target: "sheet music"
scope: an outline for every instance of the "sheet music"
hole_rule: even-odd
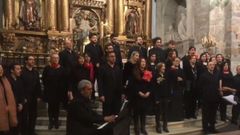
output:
[[[128,101],[129,100],[124,100],[123,104],[122,105],[119,113],[125,108],[126,104]],[[105,122],[104,124],[100,125],[97,129],[99,130],[103,128],[109,124],[109,122]],[[117,118],[118,116],[119,115],[114,116]]]
[[[228,96],[223,96],[222,98],[226,100],[234,105],[237,105],[237,103],[234,99],[234,95],[230,95]]]

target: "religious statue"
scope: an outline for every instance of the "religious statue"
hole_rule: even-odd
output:
[[[172,40],[176,41],[180,41],[181,39],[179,35],[176,31],[173,26],[173,24],[171,24],[168,28],[168,32],[166,34],[166,40],[168,41]]]
[[[126,18],[126,22],[125,29],[126,34],[128,37],[132,37],[137,34],[138,34],[139,22],[138,17],[136,12],[137,12],[136,10],[132,10],[128,15]]]
[[[39,4],[38,0],[23,0],[21,1],[20,12],[19,17],[21,22],[26,30],[39,30],[40,28],[40,7],[39,9],[40,4]]]
[[[187,35],[187,30],[186,19],[186,15],[183,13],[181,13],[181,18],[178,24],[178,32],[181,39],[182,40],[186,40],[188,38]]]
[[[97,33],[98,31],[98,24],[97,19],[91,12],[87,11],[83,11],[81,12],[74,17],[76,26],[74,29],[75,37],[75,39],[82,39],[80,40],[87,38],[90,32],[91,33]]]

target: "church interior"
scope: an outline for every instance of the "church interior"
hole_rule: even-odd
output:
[[[9,60],[11,56],[19,58],[25,53],[31,53],[39,57],[44,57],[52,51],[59,51],[63,49],[63,41],[67,38],[71,38],[74,43],[74,47],[78,52],[82,52],[85,45],[89,42],[88,33],[97,33],[99,36],[99,40],[102,46],[106,45],[109,41],[109,37],[111,33],[116,33],[124,55],[131,44],[133,44],[136,36],[141,34],[147,47],[151,46],[151,39],[158,36],[162,38],[164,43],[173,40],[177,42],[177,47],[180,51],[181,57],[185,54],[188,47],[194,45],[200,53],[205,51],[206,49],[212,53],[223,53],[226,57],[231,59],[234,66],[239,58],[239,35],[240,31],[238,27],[239,15],[240,9],[238,0],[147,0],[58,0],[4,0],[0,2],[0,32],[1,36],[0,47],[1,55]],[[45,62],[44,58],[40,61]]]
[[[89,34],[93,33],[98,35],[98,42],[103,48],[111,42],[110,37],[113,33],[117,35],[118,40],[121,50],[121,56],[126,63],[128,51],[130,47],[135,44],[135,39],[139,36],[143,37],[145,48],[149,49],[153,47],[152,39],[156,37],[161,37],[163,45],[166,49],[168,41],[175,41],[179,57],[183,57],[191,46],[195,47],[198,55],[204,52],[211,54],[223,54],[224,58],[230,59],[232,72],[235,73],[236,67],[240,62],[240,0],[0,0],[0,60],[2,64],[8,64],[16,62],[24,64],[24,57],[30,54],[36,58],[36,67],[41,71],[49,62],[49,54],[56,52],[61,52],[64,48],[65,41],[69,39],[74,43],[74,51],[83,54],[85,47],[90,41]],[[45,105],[39,105],[42,110],[38,113],[41,115],[37,120],[36,132],[40,135],[64,135],[66,129],[64,126],[66,123],[66,112],[60,110],[60,117],[62,124],[59,130],[54,130],[48,131],[47,126],[47,119]],[[169,128],[173,131],[169,134],[184,135],[202,134],[201,123],[201,119],[184,121],[170,122]],[[147,116],[149,135],[155,135],[154,118],[151,116]],[[223,122],[217,122],[216,128],[222,128],[228,125]],[[235,134],[239,134],[239,130]]]

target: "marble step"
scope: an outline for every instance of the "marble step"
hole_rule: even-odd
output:
[[[185,126],[187,127],[182,126],[176,127],[169,127],[169,133],[161,133],[164,135],[202,135],[202,133],[201,122],[198,122],[198,125],[192,126]],[[60,126],[60,127],[57,131],[56,129],[48,130],[48,127],[46,126],[36,126],[36,130],[38,134],[39,135],[65,135],[66,133],[65,128],[64,126]],[[148,134],[151,135],[159,135],[159,134],[155,132],[155,127],[153,128],[147,127]],[[218,129],[223,127],[227,125],[228,124],[223,122],[219,122],[216,124],[216,128]],[[132,124],[131,127],[131,135],[134,135],[133,128]],[[172,124],[171,122],[170,124]]]
[[[179,127],[190,126],[194,125],[202,120],[201,119],[200,117],[197,119],[193,119],[181,121],[175,122],[169,122],[169,127]],[[41,126],[50,124],[49,123],[49,121],[48,117],[42,116],[44,117],[37,117],[37,123],[36,121],[37,125]],[[146,119],[146,123],[147,127],[155,126],[155,116],[147,116]],[[60,116],[59,119],[59,120],[63,126],[67,124],[66,123],[67,118],[65,117]]]

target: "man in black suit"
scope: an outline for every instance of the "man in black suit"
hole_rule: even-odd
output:
[[[151,56],[151,54],[156,54],[157,60],[157,62],[165,62],[165,52],[162,48],[162,39],[159,37],[157,37],[153,39],[153,41],[154,47],[149,50],[149,56]]]
[[[17,135],[20,133],[23,134],[21,126],[22,126],[22,116],[23,106],[26,100],[25,93],[23,86],[23,82],[20,76],[21,76],[21,70],[22,72],[21,65],[15,63],[10,66],[10,75],[7,77],[11,85],[14,95],[17,107],[17,114],[18,124],[17,128],[14,128],[12,132],[12,134]]]
[[[99,88],[99,95],[100,99],[103,103],[103,114],[104,116],[111,115],[115,115],[119,113],[121,105],[121,100],[123,91],[122,82],[122,71],[116,64],[116,57],[114,52],[108,52],[107,55],[107,63],[101,66],[100,68],[98,84]]]
[[[78,134],[87,135],[110,135],[113,133],[112,132],[107,130],[107,128],[103,128],[102,130],[97,130],[97,127],[93,124],[96,123],[100,123],[107,122],[111,123],[115,121],[115,116],[113,115],[106,116],[104,117],[98,114],[94,111],[92,110],[91,106],[91,102],[90,100],[92,92],[92,83],[87,80],[83,80],[79,82],[78,87],[78,92],[80,96],[73,100],[69,105],[67,125],[67,135],[80,135]]]
[[[140,36],[139,35],[136,39],[136,44],[132,46],[129,50],[128,55],[128,59],[129,59],[132,53],[132,52],[136,51],[139,52],[140,57],[142,57],[146,59],[147,59],[147,50],[144,46],[143,38]]]
[[[110,36],[111,40],[111,44],[113,47],[116,57],[116,63],[122,70],[123,66],[122,59],[120,46],[118,42],[117,35],[113,34]]]
[[[90,42],[87,46],[86,44],[85,50],[84,52],[88,54],[91,58],[91,60],[94,65],[94,67],[98,69],[100,66],[101,63],[102,65],[103,58],[104,54],[103,56],[103,51],[101,46],[98,43],[98,39],[97,34],[90,34],[89,36]]]
[[[218,103],[220,100],[220,90],[219,86],[220,78],[218,73],[214,72],[215,65],[213,62],[209,62],[207,66],[208,70],[200,76],[199,80],[198,84],[199,83],[200,94],[202,101],[202,124],[203,130],[205,134],[213,133],[217,133],[219,131],[216,131],[215,127],[216,117],[216,113],[218,105]]]
[[[66,81],[64,85],[65,85],[64,88],[65,86],[64,90],[65,90],[63,97],[65,97],[63,102],[66,107],[67,99],[68,97],[70,101],[71,100],[73,99],[73,95],[72,92],[68,91],[69,88],[71,83],[70,80],[71,80],[71,76],[72,70],[76,67],[77,63],[78,56],[76,52],[73,51],[73,44],[71,40],[67,39],[66,41],[65,39],[65,49],[59,53],[59,64],[62,66],[65,73],[66,79],[65,79]],[[68,92],[68,96],[67,98],[67,94]]]
[[[23,82],[23,86],[25,91],[26,98],[26,102],[23,107],[23,125],[24,135],[35,135],[35,129],[37,114],[37,104],[41,99],[42,94],[41,93],[41,87],[40,83],[39,72],[34,68],[35,64],[35,58],[32,56],[30,55],[25,57],[25,62],[27,64],[23,68],[21,77]]]

